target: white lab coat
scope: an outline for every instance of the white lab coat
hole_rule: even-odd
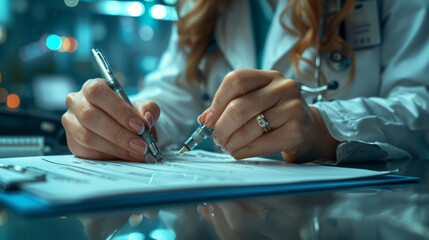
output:
[[[337,162],[429,157],[429,37],[427,32],[429,28],[429,0],[386,0],[379,1],[382,45],[355,51],[356,75],[352,85],[345,89],[341,89],[347,82],[350,69],[342,72],[334,72],[323,62],[322,68],[328,79],[338,80],[340,88],[328,94],[329,101],[315,103],[332,136],[341,142],[337,149]],[[203,102],[201,95],[205,92],[212,98],[225,75],[233,69],[256,68],[255,51],[248,0],[236,0],[229,9],[224,19],[219,20],[215,30],[215,37],[219,50],[212,54],[213,67],[208,78],[208,84],[206,90],[197,85],[187,85],[184,76],[186,60],[185,51],[178,47],[178,35],[174,26],[168,48],[162,58],[158,69],[146,77],[144,88],[133,100],[153,100],[161,106],[161,116],[156,125],[160,146],[164,149],[178,149],[187,138],[195,126],[197,117],[210,105],[210,101]],[[263,69],[272,69],[281,72],[285,77],[294,75],[294,71],[289,62],[288,57],[289,52],[298,39],[284,31],[279,22],[282,10],[287,5],[287,0],[280,0],[274,13],[274,17],[266,39]],[[314,57],[314,51],[310,49],[305,53],[307,57]],[[290,25],[289,17],[282,20]],[[204,60],[199,66],[204,70]]]

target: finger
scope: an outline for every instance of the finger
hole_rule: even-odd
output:
[[[285,152],[281,152],[282,156],[285,161],[290,163],[294,163],[296,158],[294,157],[296,156],[289,155]]]
[[[206,109],[201,115],[197,117],[197,120],[200,125],[204,123],[206,118],[207,113],[210,111],[210,107],[209,109]]]
[[[96,150],[86,148],[79,144],[72,138],[70,134],[67,134],[66,137],[68,146],[71,152],[77,157],[85,158],[90,159],[95,159],[99,160],[104,159],[102,160],[113,159],[117,158],[113,156]]]
[[[271,108],[275,104],[276,104],[281,96],[281,94],[272,94],[278,90],[272,89],[268,86],[256,91],[250,93],[232,100],[227,106],[216,123],[214,132],[215,136],[215,140],[217,140],[217,144],[224,147],[226,142],[228,142],[232,134],[246,124],[249,120],[265,110]]]
[[[270,153],[276,152],[280,152],[285,151],[289,155],[295,155],[299,145],[303,140],[303,136],[301,126],[296,120],[292,120],[287,122],[275,130],[265,134],[243,147],[231,153],[232,156],[236,159],[241,159],[251,157],[259,156]]]
[[[215,227],[216,231],[221,239],[241,239],[239,235],[232,230],[222,209],[215,204],[209,204],[209,208],[211,208],[211,215],[212,221]]]
[[[250,69],[242,69],[233,71],[227,74],[223,80],[221,85],[217,91],[215,95],[209,111],[206,116],[205,121],[205,126],[212,128],[228,104],[234,99],[247,93],[252,91],[263,87],[269,84],[274,77],[278,77],[280,74],[275,71],[265,71]]]
[[[247,123],[233,133],[226,144],[225,142],[224,150],[230,153],[233,152],[255,140],[264,134],[264,129],[260,127],[256,119],[259,113],[251,118]],[[268,127],[271,131],[275,130],[286,122],[294,118],[301,119],[301,118],[295,109],[301,107],[301,102],[298,100],[287,101],[286,99],[286,103],[281,102],[266,111],[261,113],[265,118],[268,123]]]
[[[197,212],[208,222],[213,223],[213,219],[211,215],[211,211],[207,203],[202,203],[204,204],[199,204],[197,207]]]
[[[85,97],[91,104],[96,106],[105,112],[109,115],[125,128],[135,133],[140,135],[144,130],[144,125],[142,121],[138,118],[136,113],[133,108],[129,105],[109,87],[104,79],[96,79],[89,80],[82,86],[82,92]]]
[[[159,214],[159,209],[148,209],[150,210],[146,210],[143,212],[144,216],[150,219],[156,218]]]
[[[138,101],[134,103],[134,108],[137,112],[138,116],[142,119],[143,119],[145,124],[148,129],[151,129],[154,125],[155,123],[158,119],[160,115],[160,109],[158,105],[154,102],[150,101],[146,102],[140,101]]]
[[[73,129],[73,131],[68,131],[67,137],[70,148],[73,154],[77,156],[86,158],[105,159],[112,159],[111,155],[112,156],[123,159],[127,160],[136,161],[146,161],[147,155],[136,154],[125,150],[120,147],[101,137],[90,130],[86,128],[79,122],[74,114],[68,114],[63,117],[63,123],[67,129]],[[95,153],[91,153],[92,150]]]
[[[87,102],[86,98],[79,98],[71,103],[71,108],[72,108],[77,119],[82,126],[114,144],[129,152],[133,152],[139,155],[145,155],[147,151],[147,146],[143,139],[132,132],[125,128],[113,119],[113,118],[97,107]]]
[[[250,221],[249,211],[243,207],[243,205],[236,201],[230,201],[232,202],[228,202],[216,204],[221,210],[230,229],[235,232],[239,232],[248,230],[250,222],[249,219]]]

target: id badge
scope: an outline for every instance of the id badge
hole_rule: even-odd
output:
[[[345,18],[345,28],[347,41],[353,49],[359,49],[373,47],[381,44],[380,21],[378,7],[376,0],[367,0],[369,1],[358,0],[355,4],[354,8],[349,15]]]

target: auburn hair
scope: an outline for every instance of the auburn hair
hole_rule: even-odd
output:
[[[289,59],[293,67],[298,75],[305,74],[299,69],[300,61],[305,62],[316,69],[317,67],[312,60],[307,59],[302,56],[305,50],[314,46],[321,54],[328,53],[334,50],[339,51],[351,60],[351,69],[349,83],[353,79],[355,71],[354,56],[354,52],[347,42],[337,35],[338,27],[353,7],[356,0],[347,0],[339,11],[331,13],[325,14],[323,29],[324,34],[322,38],[319,37],[321,17],[324,13],[323,9],[327,7],[322,4],[328,1],[316,0],[290,0],[286,7],[282,12],[280,20],[283,29],[289,33],[299,37],[299,40],[290,51]],[[178,23],[179,45],[187,50],[187,61],[185,69],[185,76],[188,83],[196,82],[200,81],[200,75],[198,67],[200,62],[207,53],[208,48],[214,38],[214,32],[216,24],[232,0],[179,0],[177,11],[179,18]],[[282,20],[286,14],[290,15],[291,21],[293,28],[288,27]],[[193,6],[182,17],[180,13],[188,6]],[[322,80],[326,83],[325,77],[320,68]]]

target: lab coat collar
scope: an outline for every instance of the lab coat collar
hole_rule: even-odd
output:
[[[285,8],[288,2],[287,0],[278,1],[273,20],[269,29],[267,37],[265,43],[265,53],[263,61],[262,69],[274,69],[276,63],[281,59],[287,55],[293,46],[298,42],[299,38],[287,32],[282,26],[280,20],[287,25],[290,29],[295,29],[291,22],[290,16],[287,14],[282,18],[281,13]],[[282,69],[275,69],[278,70],[284,70],[290,66],[282,66]]]
[[[238,1],[233,1],[229,6],[225,15],[217,22],[215,32],[215,39],[220,49],[233,69],[252,68],[256,68],[256,64],[255,45],[251,23],[250,9],[249,8],[248,0],[240,0]]]
[[[232,3],[224,16],[217,23],[215,31],[215,39],[220,49],[233,69],[252,68],[256,68],[256,59],[255,46],[249,2],[248,0],[239,0]],[[287,54],[291,48],[299,41],[297,37],[285,32],[280,23],[281,13],[287,4],[288,0],[280,0],[277,5],[272,23],[269,30],[265,44],[265,55],[263,61],[263,69],[272,69],[277,61]],[[292,25],[288,16],[282,20],[291,28]]]

